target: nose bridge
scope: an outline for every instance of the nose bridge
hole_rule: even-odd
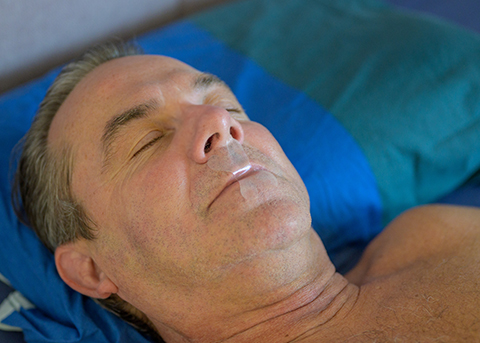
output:
[[[223,108],[209,105],[189,105],[184,111],[184,119],[186,125],[190,128],[188,136],[189,142],[189,156],[198,163],[203,163],[207,162],[209,155],[216,149],[226,145],[229,140],[233,138],[243,144],[243,130],[239,122],[232,118],[229,112]]]

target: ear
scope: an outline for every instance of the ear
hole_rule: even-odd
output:
[[[81,241],[64,244],[56,248],[55,253],[55,261],[58,272],[63,281],[73,289],[82,294],[95,298],[107,298],[113,293],[118,293],[118,288],[98,266],[90,256]]]

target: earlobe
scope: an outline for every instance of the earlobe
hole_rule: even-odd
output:
[[[82,294],[95,298],[107,298],[113,293],[118,293],[118,288],[96,264],[94,260],[79,246],[80,242],[68,243],[59,246],[55,251],[55,261],[58,272],[63,281],[73,289]]]

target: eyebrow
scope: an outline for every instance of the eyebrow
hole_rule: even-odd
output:
[[[122,130],[124,128],[134,121],[146,117],[155,110],[159,106],[155,100],[152,100],[145,103],[140,104],[124,111],[111,119],[106,123],[101,140],[104,152],[103,167],[105,168],[112,155],[112,146],[114,142],[118,137]]]
[[[214,86],[219,86],[225,88],[230,91],[231,91],[227,84],[222,80],[216,76],[212,74],[208,73],[203,73],[196,77],[193,83],[193,88],[197,90],[204,90]]]

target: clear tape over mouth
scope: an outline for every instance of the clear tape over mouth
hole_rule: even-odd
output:
[[[235,139],[231,138],[224,147],[219,148],[215,150],[215,154],[210,157],[207,164],[210,168],[216,171],[223,171],[233,173],[234,175],[238,174],[240,170],[244,170],[246,168],[250,166],[249,159],[244,150],[241,144]]]
[[[231,138],[224,147],[216,149],[214,154],[208,159],[207,164],[212,170],[232,173],[234,177],[238,178],[251,169],[251,165],[249,159],[242,146],[237,140]],[[253,197],[259,194],[262,188],[269,186],[276,186],[278,183],[274,175],[268,171],[264,170],[258,172],[250,178],[242,179],[239,182],[241,195],[246,199]]]
[[[262,170],[248,178],[242,179],[239,182],[241,195],[246,199],[257,196],[265,189],[269,187],[275,187],[279,184],[276,178],[270,171]]]

